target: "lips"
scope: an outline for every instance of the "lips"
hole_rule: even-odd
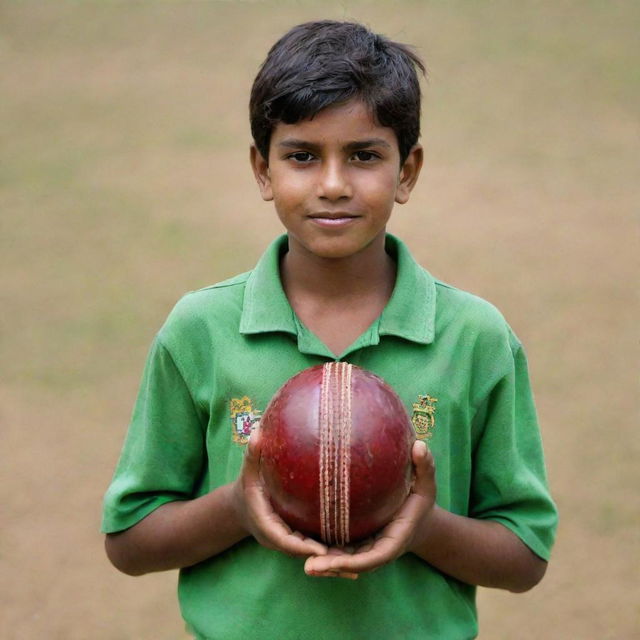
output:
[[[327,220],[337,220],[352,219],[360,217],[359,215],[351,213],[345,212],[319,212],[321,213],[310,214],[308,217],[312,219]]]
[[[357,215],[341,212],[337,213],[328,213],[312,214],[308,217],[313,223],[321,227],[337,229],[351,224],[361,217]]]

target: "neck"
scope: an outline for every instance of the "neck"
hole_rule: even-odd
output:
[[[384,249],[385,238],[382,234],[368,246],[356,254],[343,258],[323,258],[309,252],[290,237],[289,242],[289,250],[284,256],[281,263],[281,276],[284,289],[290,300],[299,296],[307,296],[336,303],[344,299],[352,301],[358,298],[371,296],[384,297],[386,301],[391,295],[395,282],[396,264]]]

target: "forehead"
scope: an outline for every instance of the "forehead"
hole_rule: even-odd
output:
[[[288,139],[304,140],[319,145],[338,145],[343,146],[353,142],[365,140],[378,140],[397,149],[397,141],[395,133],[391,127],[386,127],[379,124],[369,108],[361,100],[353,100],[348,102],[329,106],[311,117],[292,124],[281,122],[277,123],[272,131],[271,142],[276,145]]]

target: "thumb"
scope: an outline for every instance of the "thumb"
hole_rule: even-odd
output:
[[[248,444],[247,444],[244,452],[243,471],[245,474],[247,473],[258,476],[260,466],[261,448],[259,429],[256,427],[251,433]]]
[[[433,456],[426,443],[426,442],[417,439],[412,448],[412,459],[415,471],[415,474],[412,492],[427,497],[433,495],[435,482],[435,462]]]

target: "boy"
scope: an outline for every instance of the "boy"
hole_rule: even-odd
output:
[[[172,312],[152,346],[123,453],[105,501],[103,528],[109,557],[116,567],[129,574],[180,568],[179,597],[184,618],[197,638],[343,638],[462,639],[476,636],[475,585],[525,591],[542,579],[553,539],[557,513],[547,491],[540,441],[523,349],[500,314],[488,303],[436,281],[414,262],[405,245],[384,231],[394,205],[406,203],[423,165],[419,136],[420,92],[416,69],[425,70],[413,51],[354,24],[323,21],[296,26],[273,46],[254,82],[250,104],[252,134],[251,163],[263,200],[272,201],[287,233],[272,244],[253,271],[184,297]],[[259,416],[278,387],[301,369],[330,360],[345,360],[377,373],[396,389],[411,414],[418,437],[412,453],[416,476],[411,494],[392,522],[378,536],[354,549],[330,548],[289,529],[273,512],[259,476]]]

